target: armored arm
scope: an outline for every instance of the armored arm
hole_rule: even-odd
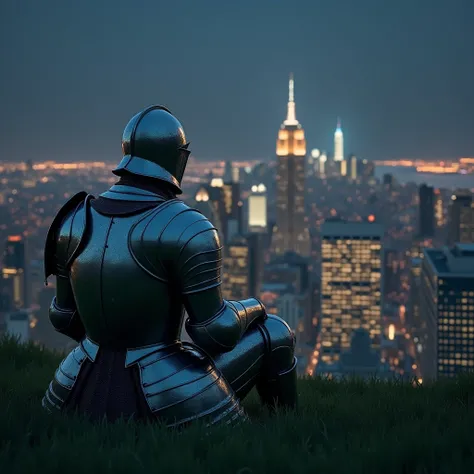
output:
[[[177,257],[175,261],[175,273],[185,307],[189,317],[185,324],[186,330],[195,343],[210,352],[217,353],[227,352],[233,349],[244,333],[255,323],[262,321],[266,318],[265,306],[255,297],[240,301],[228,301],[224,300],[221,293],[222,249],[217,231],[209,221],[203,215],[191,209],[176,216],[181,222],[172,228],[186,229],[176,236],[177,242]]]
[[[52,275],[56,275],[56,294],[51,303],[49,311],[49,318],[55,330],[77,341],[81,340],[85,335],[85,330],[77,310],[73,292],[69,278],[69,267],[80,246],[85,229],[85,219],[76,219],[77,212],[87,204],[87,193],[78,193],[65,204],[58,213],[49,230],[46,241],[44,258],[46,285],[48,277]]]
[[[49,318],[55,330],[79,342],[85,337],[85,329],[78,314],[69,278],[60,275],[56,275],[56,294],[51,303],[49,311]]]

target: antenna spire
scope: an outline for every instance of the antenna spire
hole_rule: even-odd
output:
[[[289,102],[294,102],[294,82],[293,73],[290,73],[289,84]]]
[[[290,73],[289,82],[289,97],[287,113],[287,117],[283,124],[288,125],[298,125],[299,122],[296,119],[295,107],[294,94],[294,80],[293,73]]]

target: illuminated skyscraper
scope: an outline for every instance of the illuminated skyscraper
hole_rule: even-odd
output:
[[[252,186],[252,193],[248,198],[248,230],[252,233],[263,233],[267,232],[267,227],[268,223],[267,218],[267,198],[265,185],[261,184]]]
[[[354,329],[363,328],[368,332],[374,349],[379,347],[381,330],[383,247],[382,248],[383,230],[382,225],[339,221],[328,221],[322,225],[321,231],[322,245],[321,300],[321,362],[328,367],[339,361],[341,353],[350,348],[352,335]]]
[[[289,96],[287,116],[279,130],[276,148],[277,160],[276,193],[276,226],[273,237],[272,247],[275,254],[282,255],[288,251],[294,252],[303,256],[309,256],[311,246],[304,201],[306,146],[304,130],[296,118],[295,109],[293,76],[290,76],[289,87]]]
[[[445,203],[443,197],[443,195],[439,189],[435,189],[435,204],[434,202],[435,209],[435,219],[437,228],[441,228],[445,226],[447,221],[447,213],[445,207]]]
[[[222,186],[223,206],[223,216],[222,220],[225,227],[224,232],[226,244],[232,241],[233,237],[236,235],[241,235],[243,231],[243,203],[240,197],[240,183],[237,181],[232,181],[228,182],[224,182]]]
[[[358,176],[358,164],[357,157],[353,154],[349,156],[349,163],[350,173],[350,177],[352,180],[356,180]]]
[[[338,118],[336,132],[335,130],[334,139],[334,160],[340,162],[344,161],[344,143],[343,134],[341,126],[341,122],[340,118]]]
[[[25,274],[25,243],[20,235],[8,236],[4,250],[3,257],[3,263],[2,274],[4,290],[8,295],[10,310],[24,308],[26,299],[27,285]]]
[[[250,195],[248,198],[248,234],[246,237],[248,245],[249,255],[249,259],[248,263],[249,267],[249,295],[254,296],[259,296],[263,275],[263,269],[266,250],[266,243],[268,239],[267,200],[266,188],[264,184],[260,184],[252,186]]]
[[[247,240],[244,237],[236,235],[228,245],[223,264],[223,274],[222,293],[224,298],[228,300],[239,300],[249,298],[249,249]]]
[[[240,184],[234,181],[226,183],[221,178],[214,178],[209,185],[203,185],[199,187],[195,195],[195,201],[192,205],[206,216],[214,225],[218,230],[222,241],[225,245],[232,240],[233,236],[242,233],[242,224],[243,204],[240,198]]]
[[[326,152],[323,151],[319,156],[319,175],[321,178],[325,178],[327,173],[326,164],[328,160]]]
[[[221,220],[223,201],[220,188],[213,188],[206,185],[202,185],[197,189],[192,206],[208,218],[211,223],[218,229],[219,233],[221,233],[222,225]]]
[[[456,244],[453,248],[431,249],[424,249],[424,255],[420,285],[420,306],[421,318],[426,326],[421,363],[422,374],[424,379],[433,380],[441,376],[452,377],[461,372],[474,370],[474,244]]]
[[[423,258],[415,257],[411,259],[409,283],[410,288],[406,324],[408,330],[412,335],[419,336],[422,328],[422,322],[420,316],[420,285],[421,267]]]
[[[468,190],[460,190],[451,196],[451,203],[449,209],[449,242],[452,246],[455,243],[474,243],[474,205],[472,193]]]

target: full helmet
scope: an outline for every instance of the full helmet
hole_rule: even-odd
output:
[[[122,144],[123,158],[119,164],[112,172],[119,176],[128,173],[152,178],[168,182],[173,186],[177,194],[182,193],[181,182],[190,153],[182,125],[165,107],[155,105],[147,108],[133,117],[126,126],[123,133]]]

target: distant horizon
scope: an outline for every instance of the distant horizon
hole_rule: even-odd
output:
[[[23,163],[30,161],[33,163],[43,163],[51,161],[57,163],[78,163],[82,162],[86,163],[99,162],[114,164],[118,163],[121,159],[121,155],[114,159],[98,158],[82,159],[78,160],[63,158],[65,159],[55,159],[51,158],[47,159],[30,160],[26,159],[20,160],[8,160],[0,159],[0,164],[9,164],[13,165]],[[403,161],[424,161],[447,162],[458,161],[463,158],[469,158],[466,156],[461,156],[452,158],[422,157],[395,157],[383,159],[373,159],[360,156],[360,157],[355,154],[356,158],[365,159],[372,162]],[[268,162],[276,160],[276,156],[268,158],[258,158],[254,157],[240,158],[196,158],[193,154],[189,158],[199,162],[225,162],[229,161],[234,162],[251,162],[255,161],[262,162]],[[309,152],[308,150],[307,156],[309,156]]]

